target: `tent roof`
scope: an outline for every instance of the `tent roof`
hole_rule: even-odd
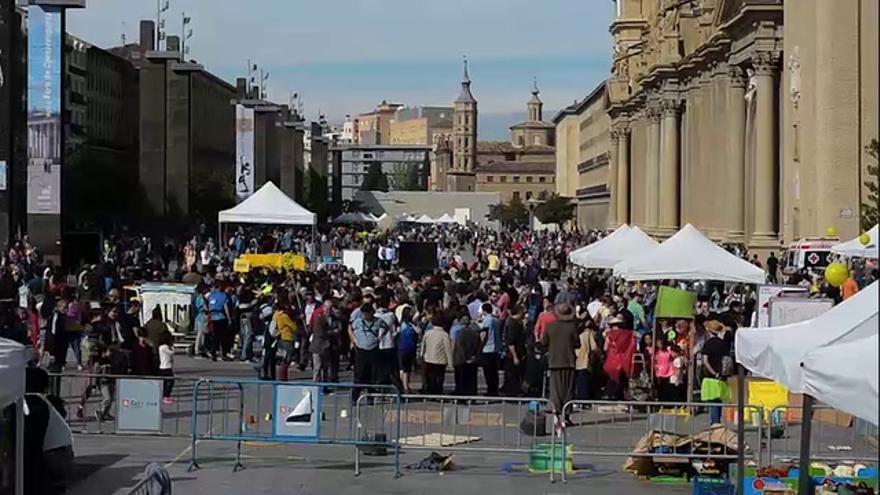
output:
[[[591,245],[592,248],[580,253],[571,253],[570,258],[573,263],[585,268],[610,269],[622,261],[642,254],[657,248],[659,244],[636,226],[622,231],[622,226],[609,236]]]
[[[736,337],[736,360],[751,371],[784,384],[791,392],[808,393],[830,406],[850,413],[876,424],[878,412],[878,356],[877,352],[878,320],[877,298],[880,293],[880,284],[875,282],[856,295],[813,319],[783,326],[766,328],[746,328],[737,330]]]
[[[13,403],[24,395],[25,391],[25,371],[27,360],[24,346],[11,340],[0,338],[0,408],[5,407]]]
[[[441,224],[448,224],[457,223],[457,220],[447,213],[446,213],[439,217],[436,221],[436,223]]]
[[[867,246],[861,244],[858,237],[834,246],[830,249],[833,253],[845,256],[878,259],[878,243],[880,243],[880,227],[877,224],[866,233],[870,237],[870,241]]]
[[[665,279],[686,280],[710,280],[759,284],[763,284],[766,278],[763,270],[728,252],[713,242],[688,223],[681,230],[654,249],[621,262],[614,267],[614,275],[629,280],[661,280]]]
[[[569,253],[569,260],[576,263],[575,258],[576,256],[580,256],[594,248],[602,242],[622,234],[631,228],[626,224],[621,224],[620,226],[607,236],[597,241],[577,249]]]
[[[286,195],[270,181],[264,185],[252,195],[233,208],[219,212],[218,219],[220,223],[282,224],[287,225],[316,225],[316,215],[297,203]]]
[[[372,215],[368,215],[363,213],[348,212],[340,215],[333,220],[333,224],[373,223],[377,222]]]
[[[434,224],[435,222],[431,217],[425,214],[424,214],[419,217],[419,218],[415,220],[415,223],[420,224]]]

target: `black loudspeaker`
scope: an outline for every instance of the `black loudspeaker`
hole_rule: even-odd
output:
[[[437,249],[437,244],[432,242],[401,242],[399,249],[399,265],[402,269],[410,271],[413,275],[418,276],[428,273],[432,273],[438,266]]]

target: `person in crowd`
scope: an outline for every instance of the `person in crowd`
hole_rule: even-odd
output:
[[[779,259],[776,257],[774,252],[770,252],[770,253],[766,261],[768,280],[768,282],[774,284],[778,283],[778,279]]]
[[[522,394],[522,383],[526,359],[526,330],[524,322],[525,312],[521,305],[515,305],[512,309],[504,334],[505,348],[505,377],[503,389],[505,395],[516,397]]]
[[[604,332],[604,351],[606,356],[603,368],[607,378],[607,384],[605,394],[608,400],[623,401],[629,378],[633,376],[633,356],[636,351],[636,344],[631,321],[620,314],[609,321],[610,328]]]
[[[665,336],[658,336],[656,347],[652,357],[654,380],[658,399],[663,402],[668,402],[672,400],[670,397],[670,379],[674,372],[673,363],[673,357],[670,346]]]
[[[412,393],[410,382],[411,375],[416,361],[421,330],[413,321],[414,311],[413,306],[405,305],[401,313],[400,324],[400,330],[397,339],[397,348],[400,377],[404,392],[408,394]]]
[[[464,306],[459,309],[459,316],[456,320],[459,324],[459,329],[453,344],[453,357],[452,364],[454,368],[455,395],[462,396],[476,396],[478,392],[478,366],[482,345],[479,329],[470,319],[469,311]]]
[[[230,299],[224,290],[221,282],[215,281],[212,289],[207,295],[207,304],[209,315],[209,321],[210,329],[218,345],[220,357],[224,360],[232,360],[231,352],[234,339],[230,323],[231,317],[228,304]]]
[[[167,330],[160,338],[157,352],[159,361],[158,370],[158,376],[166,377],[163,381],[163,386],[162,401],[166,404],[173,404],[175,400],[172,395],[174,380],[174,373],[173,369],[174,361],[173,336]]]
[[[337,377],[332,373],[333,369],[334,354],[338,356],[338,350],[336,346],[339,332],[334,300],[332,296],[324,298],[323,305],[324,310],[315,318],[310,346],[310,350],[312,354],[313,380],[318,383],[329,383],[334,381]]]
[[[368,385],[373,384],[377,371],[377,361],[379,354],[380,335],[389,332],[387,325],[384,321],[375,317],[375,309],[371,303],[367,303],[360,307],[360,316],[352,321],[352,330],[351,341],[355,348],[355,358],[354,381],[356,386],[352,390],[352,401],[356,403],[362,389],[356,385]]]
[[[646,316],[645,310],[643,304],[643,297],[642,293],[635,290],[631,292],[629,301],[626,308],[633,317],[635,326],[634,329],[638,331],[641,334],[645,334],[650,329]]]
[[[445,373],[448,365],[453,363],[453,353],[452,342],[445,328],[447,323],[443,314],[439,312],[433,315],[431,329],[426,332],[422,341],[422,347],[421,354],[424,365],[425,392],[430,395],[442,395],[444,390]]]
[[[575,385],[576,350],[580,345],[577,323],[575,319],[574,309],[569,303],[561,303],[554,308],[558,320],[550,323],[542,336],[541,343],[547,350],[548,367],[550,372],[550,400],[556,414],[562,414],[564,405],[573,398]],[[569,422],[568,418],[564,419]]]
[[[500,354],[502,350],[502,339],[500,326],[500,322],[494,314],[494,309],[490,303],[484,303],[481,308],[479,325],[480,329],[480,336],[482,343],[481,355],[480,359],[487,390],[486,395],[492,397],[498,395],[499,385],[499,364]]]
[[[216,340],[211,327],[210,318],[211,312],[208,300],[209,291],[206,285],[203,285],[198,288],[193,304],[194,318],[194,326],[196,334],[196,340],[194,350],[194,354],[198,357],[207,358],[210,352],[212,359],[217,360],[217,350],[215,344]]]
[[[554,310],[553,300],[549,296],[544,296],[542,300],[544,310],[538,315],[537,320],[534,326],[534,340],[540,342],[546,330],[547,325],[557,320],[557,316]]]
[[[584,401],[592,399],[591,392],[591,385],[593,381],[592,372],[600,358],[600,349],[596,341],[596,325],[593,319],[587,319],[578,337],[579,341],[579,345],[576,350],[575,377],[575,399]]]
[[[247,285],[243,283],[239,285],[237,293],[237,307],[239,327],[240,349],[239,360],[249,362],[254,360],[254,342],[256,337],[253,327],[253,321],[257,307],[258,301],[255,291]]]
[[[723,324],[715,320],[710,320],[703,325],[709,333],[709,337],[703,345],[701,350],[702,358],[703,378],[701,384],[701,401],[710,403],[719,404],[730,400],[730,391],[725,378],[730,376],[732,368],[731,341]],[[721,414],[722,406],[709,406],[710,424],[714,425],[721,424]]]
[[[256,368],[259,380],[275,380],[277,375],[276,370],[276,340],[274,335],[276,328],[274,324],[274,309],[271,298],[265,295],[261,295],[259,308],[258,319],[262,335],[262,352],[259,365]]]
[[[849,270],[849,276],[840,287],[841,296],[844,301],[854,296],[859,290],[859,286],[856,280],[857,276],[857,272],[854,270]]]
[[[278,366],[277,377],[278,381],[288,381],[289,377],[289,369],[291,364],[294,360],[294,342],[297,326],[292,316],[292,312],[289,301],[286,294],[279,294],[274,311],[271,329],[272,336],[275,340],[275,359]]]
[[[147,341],[154,349],[158,349],[160,342],[169,331],[167,326],[160,306],[156,305],[152,310],[150,320],[147,321],[143,328],[145,332]]]
[[[158,359],[155,348],[150,343],[146,329],[139,329],[136,333],[137,341],[133,350],[131,366],[133,375],[142,376],[156,376],[158,367]]]
[[[672,365],[671,374],[669,378],[669,385],[666,391],[666,396],[661,400],[678,403],[686,401],[686,360],[682,348],[676,345],[671,345],[668,347],[672,360]]]
[[[385,291],[376,298],[376,307],[375,318],[383,323],[379,337],[379,350],[376,358],[375,383],[381,385],[394,385],[399,391],[403,392],[403,385],[401,381],[398,363],[397,339],[399,332],[399,323],[393,311],[389,308],[391,303]]]

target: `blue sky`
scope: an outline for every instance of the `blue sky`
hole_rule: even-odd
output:
[[[533,76],[538,78],[549,121],[554,111],[585,95],[608,74],[612,44],[608,29],[615,9],[611,0],[250,0],[243,2],[226,0],[171,0],[166,23],[170,34],[180,33],[182,12],[192,17],[191,57],[230,82],[245,71],[249,58],[269,72],[268,89],[270,98],[285,103],[291,89],[303,95],[307,117],[316,118],[319,110],[338,122],[346,115],[369,111],[383,99],[412,106],[451,104],[458,91],[463,53],[470,58],[474,93],[481,105],[481,139],[505,139],[507,126],[523,118]],[[156,16],[156,0],[88,0],[88,9],[68,13],[68,31],[101,47],[119,44],[123,32],[130,42],[137,39],[138,20]]]

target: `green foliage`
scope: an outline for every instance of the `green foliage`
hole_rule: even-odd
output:
[[[861,208],[861,227],[864,232],[876,225],[880,219],[880,213],[878,213],[878,180],[880,180],[880,164],[877,163],[880,158],[880,142],[876,139],[872,139],[870,143],[866,147],[866,151],[874,160],[874,164],[868,165],[868,176],[864,183],[868,192],[867,197],[867,201],[863,202]]]
[[[388,192],[389,188],[388,177],[382,169],[380,162],[371,162],[369,166],[360,188],[363,191],[377,191]]]
[[[421,183],[421,178],[419,172],[419,163],[411,162],[413,163],[399,163],[395,164],[392,172],[389,177],[390,183],[394,190],[399,191],[414,191],[425,190]]]
[[[576,205],[572,202],[571,198],[564,197],[554,194],[535,208],[535,215],[543,224],[556,224],[561,226],[573,218]]]
[[[495,205],[490,205],[487,217],[489,220],[496,221],[507,227],[515,227],[525,225],[528,223],[529,212],[519,198],[514,198],[507,204],[502,203]]]

